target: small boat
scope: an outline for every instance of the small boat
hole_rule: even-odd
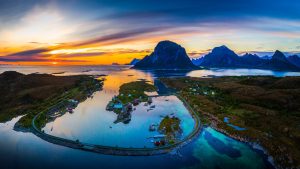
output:
[[[152,123],[149,127],[149,131],[155,131],[156,130],[156,126],[153,124]]]
[[[160,141],[155,141],[154,144],[155,146],[159,146],[160,145]]]
[[[153,98],[149,97],[147,102],[150,104],[152,103],[152,99]]]
[[[149,107],[152,109],[155,108],[155,105],[153,105]]]
[[[73,113],[73,109],[71,108],[67,108],[67,110],[69,113]]]

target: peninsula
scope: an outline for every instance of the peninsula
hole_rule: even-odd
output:
[[[186,77],[182,78],[162,78],[161,81],[169,87],[177,90],[179,96],[185,99],[192,107],[200,117],[202,122],[232,137],[245,142],[262,145],[273,158],[278,166],[292,168],[300,165],[300,148],[298,143],[300,138],[299,128],[300,120],[300,77],[288,77],[280,78],[268,76],[246,76],[238,77],[197,78]]]
[[[70,105],[84,100],[96,90],[101,90],[103,83],[103,79],[101,78],[96,79],[93,77],[85,75],[71,76],[56,76],[48,74],[30,74],[26,75],[13,71],[8,71],[0,74],[0,85],[1,91],[0,106],[0,121],[6,121],[18,115],[24,115],[16,125],[19,127],[30,128],[33,117],[37,114],[44,111],[47,112],[56,110],[57,106],[64,104],[59,108],[67,111],[72,111]],[[44,126],[46,117],[37,120],[39,121],[38,127]]]

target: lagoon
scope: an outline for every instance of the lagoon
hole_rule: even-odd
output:
[[[1,168],[56,168],[60,167],[73,168],[109,168],[222,168],[272,168],[266,157],[260,151],[252,149],[249,145],[242,143],[220,133],[209,127],[203,128],[199,136],[186,146],[178,148],[171,153],[163,155],[144,157],[130,157],[104,155],[76,150],[69,148],[52,144],[45,141],[30,133],[26,133],[14,131],[13,127],[15,123],[20,117],[17,117],[5,123],[0,123],[0,132],[1,136],[0,143]],[[67,113],[54,121],[47,124],[44,129],[46,133],[65,138],[74,139],[78,139],[83,142],[105,145],[116,145],[126,147],[141,147],[145,146],[150,147],[154,145],[146,138],[159,133],[152,133],[147,129],[151,123],[156,123],[160,121],[163,115],[173,113],[182,120],[181,126],[183,129],[183,137],[189,134],[193,130],[194,121],[180,100],[174,96],[160,96],[153,99],[156,106],[153,110],[147,112],[146,107],[142,104],[136,107],[136,111],[133,112],[131,121],[127,124],[119,123],[114,125],[113,121],[117,118],[115,113],[105,111],[106,104],[110,101],[113,96],[118,94],[118,90],[121,85],[142,78],[154,83],[157,77],[166,76],[207,76],[214,72],[219,75],[218,70],[210,70],[210,73],[206,72],[181,72],[176,71],[163,73],[159,72],[145,72],[129,69],[129,66],[68,66],[64,67],[12,66],[0,66],[0,72],[8,70],[16,70],[23,73],[32,73],[36,72],[45,73],[65,72],[57,75],[90,74],[107,74],[102,91],[94,93],[93,97],[79,104],[72,114]],[[244,70],[233,70],[233,75],[243,75]],[[286,75],[294,75],[294,73],[288,72],[278,74],[274,73],[275,76]]]

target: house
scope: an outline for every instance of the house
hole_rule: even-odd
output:
[[[133,102],[134,107],[135,106],[139,104],[140,103],[140,99],[135,99]]]
[[[116,109],[122,109],[123,107],[124,106],[120,103],[117,103],[113,105],[113,108]]]

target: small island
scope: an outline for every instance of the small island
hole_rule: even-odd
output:
[[[111,101],[107,104],[106,110],[115,112],[118,116],[116,121],[114,122],[117,123],[121,122],[125,123],[129,123],[129,122],[131,118],[131,113],[133,110],[133,106],[136,106],[142,102],[147,102],[150,104],[152,103],[152,99],[144,92],[152,92],[156,91],[156,87],[153,85],[148,83],[148,81],[144,80],[139,80],[141,81],[137,81],[123,84],[120,88],[119,91],[119,95],[113,97]]]
[[[165,141],[170,144],[174,143],[179,137],[182,132],[180,125],[181,120],[178,118],[174,116],[173,117],[169,117],[168,115],[163,118],[163,119],[160,123],[158,129],[158,131],[166,136]]]

